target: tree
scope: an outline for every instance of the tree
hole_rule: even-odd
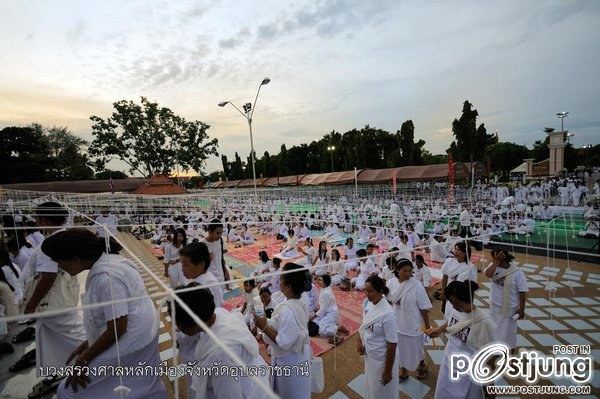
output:
[[[397,135],[399,143],[399,148],[401,156],[400,161],[400,166],[412,165],[414,153],[414,125],[412,120],[406,120],[401,126],[401,128]]]
[[[494,135],[488,135],[483,124],[477,127],[476,122],[478,114],[477,110],[472,109],[472,104],[466,101],[463,104],[462,114],[460,118],[453,121],[452,125],[452,129],[455,139],[449,149],[455,160],[460,162],[483,161],[486,147],[498,142]]]
[[[524,146],[506,142],[501,142],[488,146],[486,149],[486,158],[490,160],[492,170],[499,175],[507,176],[510,172],[513,169],[522,163],[524,159],[529,156],[529,150]]]
[[[549,141],[549,135],[542,141],[538,140],[534,142],[533,148],[530,153],[530,158],[534,158],[534,162],[539,162],[549,158],[549,147],[548,149]]]
[[[104,180],[111,179],[116,180],[125,179],[129,177],[122,171],[111,170],[105,170],[95,174],[95,179],[100,180]]]
[[[50,156],[52,160],[50,173],[53,180],[83,180],[92,179],[95,174],[89,165],[88,155],[82,152],[88,144],[86,140],[76,136],[65,127],[60,127],[44,128],[40,125],[34,123],[33,128],[45,133],[49,148]]]
[[[23,182],[32,182],[47,181],[51,179],[50,171],[52,164],[52,160],[49,156],[50,151],[48,143],[44,136],[43,131],[29,127],[6,127],[0,131],[0,182],[4,184]]]
[[[226,155],[222,155],[221,158],[223,169],[223,173],[226,178],[230,176],[231,172],[230,164],[229,163]]]
[[[109,118],[104,119],[94,115],[89,118],[93,121],[92,132],[94,139],[89,149],[90,155],[94,157],[97,168],[103,169],[110,159],[118,159],[129,165],[131,174],[137,171],[147,178],[156,173],[169,174],[177,162],[185,172],[191,169],[201,172],[209,155],[217,155],[218,139],[210,139],[207,132],[210,126],[200,121],[187,121],[183,118],[174,114],[169,108],[161,107],[141,96],[141,106],[132,101],[122,100],[114,103],[115,112]]]
[[[287,149],[285,145],[286,144],[282,144],[280,150],[280,152],[278,156],[277,169],[277,175],[280,176],[285,176],[288,174],[287,169],[287,161],[288,163],[287,154]]]

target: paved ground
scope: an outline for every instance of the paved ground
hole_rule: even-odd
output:
[[[527,302],[526,319],[519,322],[518,344],[524,348],[534,348],[548,354],[553,344],[589,344],[592,348],[595,368],[600,369],[600,270],[597,264],[587,264],[548,259],[544,257],[517,255],[517,259],[526,273],[531,290]],[[356,336],[323,355],[326,375],[325,391],[315,398],[364,398],[363,383],[363,365],[355,348]],[[15,346],[16,353],[0,359],[0,398],[25,398],[28,391],[37,380],[33,369],[16,375],[8,374],[7,367],[35,344],[30,343]],[[419,381],[412,377],[401,384],[400,398],[432,398],[438,367],[443,351],[445,339],[435,339],[427,346],[426,357],[430,367],[430,375],[426,380]],[[148,251],[148,245],[125,233],[119,233],[119,239],[147,266],[165,282],[162,263]],[[166,312],[166,308],[161,308],[160,357],[171,365],[176,352],[173,348],[171,319]],[[150,295],[162,292],[162,287],[146,270],[140,270]],[[488,284],[480,274],[482,289],[478,292],[476,305],[488,307]],[[436,300],[430,318],[436,325],[441,321],[440,304]],[[596,372],[591,384],[594,388],[593,397],[600,397],[600,372]],[[552,279],[558,288],[552,297],[544,288],[544,284]],[[244,265],[236,264],[233,269],[238,274],[246,274],[249,269]],[[174,397],[174,382],[165,378],[170,397]],[[559,381],[543,381],[542,384],[569,384]],[[238,289],[228,295],[240,293]],[[182,392],[184,387],[180,382]],[[181,393],[180,398],[186,398]]]

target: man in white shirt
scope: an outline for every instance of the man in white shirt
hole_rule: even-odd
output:
[[[223,259],[224,253],[224,245],[222,237],[223,231],[223,225],[219,219],[213,219],[208,226],[207,232],[208,232],[207,236],[202,240],[208,248],[210,254],[211,260],[210,266],[208,270],[211,272],[218,281],[222,282],[230,280],[229,270],[227,268]]]
[[[105,227],[109,230],[110,235],[116,235],[117,231],[117,218],[111,214],[108,207],[103,207],[101,211],[101,215],[97,217],[95,221],[97,226],[97,234],[101,237],[105,238],[106,234]]]
[[[468,210],[465,208],[461,213],[459,217],[460,223],[460,227],[461,225],[459,236],[464,238],[468,236],[469,235],[469,231],[471,224],[471,216]]]

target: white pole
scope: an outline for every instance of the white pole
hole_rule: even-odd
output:
[[[355,190],[355,198],[358,198],[357,187],[357,169],[358,168],[354,167],[354,174]]]
[[[248,122],[250,135],[251,147],[251,157],[252,165],[253,179],[254,197],[255,203],[257,200],[257,192],[256,179],[255,164],[254,149],[253,144],[252,123],[252,118],[247,118]]]

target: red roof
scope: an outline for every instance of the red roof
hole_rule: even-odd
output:
[[[153,176],[143,185],[138,188],[132,192],[132,194],[155,195],[166,195],[183,194],[188,192],[181,187],[177,185],[171,180],[167,176],[158,174]]]

